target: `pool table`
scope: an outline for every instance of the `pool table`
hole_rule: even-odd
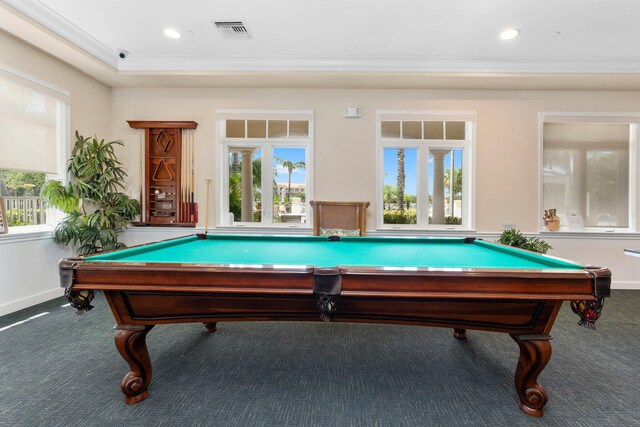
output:
[[[131,368],[120,384],[127,404],[137,403],[147,398],[152,369],[145,339],[153,325],[183,322],[202,322],[207,332],[215,331],[217,322],[248,321],[321,321],[408,324],[451,328],[456,339],[465,339],[467,329],[508,333],[519,346],[520,354],[515,373],[515,383],[520,409],[528,415],[542,416],[548,395],[536,380],[551,357],[550,332],[563,301],[570,301],[582,324],[591,327],[600,315],[604,297],[609,296],[611,277],[609,269],[585,266],[568,261],[473,238],[436,238],[265,236],[198,234],[84,257],[62,259],[59,265],[62,285],[69,300],[80,312],[89,310],[94,290],[103,290],[116,321],[115,347]]]

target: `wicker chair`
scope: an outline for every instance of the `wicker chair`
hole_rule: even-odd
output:
[[[326,201],[310,201],[313,213],[313,227],[314,235],[366,236],[366,210],[370,203],[366,202]]]

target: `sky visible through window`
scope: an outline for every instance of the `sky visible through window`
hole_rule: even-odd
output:
[[[417,150],[413,149],[405,149],[405,179],[406,183],[405,194],[416,195],[417,171]],[[395,148],[385,148],[384,165],[384,184],[395,186],[397,183],[397,157]],[[295,163],[300,161],[305,162],[305,150],[301,148],[286,148],[280,147],[274,149],[274,157],[289,160]],[[297,169],[292,172],[291,182],[300,184],[305,182],[305,177],[306,173],[304,169]],[[289,172],[278,163],[276,167],[277,174],[276,181],[287,181]],[[454,161],[454,168],[457,169],[461,167],[462,163],[462,154],[461,150],[455,150]],[[450,154],[447,154],[444,159],[445,170],[450,164]],[[430,183],[430,191],[432,191],[432,183]]]
[[[282,166],[283,165],[274,158],[292,161],[294,163],[301,162],[305,162],[305,148],[287,148],[279,147],[273,149],[274,163],[277,174],[275,177],[275,182],[288,182],[288,170]],[[295,169],[291,175],[291,184],[304,184],[306,181],[306,169]]]
[[[406,148],[405,151],[405,194],[410,195],[416,195],[417,173],[417,149]],[[390,185],[395,187],[397,184],[397,148],[384,148],[384,185]],[[462,150],[454,150],[454,168],[459,169],[462,165]],[[444,159],[444,164],[446,170],[450,167],[450,154],[447,154]],[[429,182],[429,192],[433,193],[433,183]],[[430,169],[432,165],[432,159],[429,160]]]

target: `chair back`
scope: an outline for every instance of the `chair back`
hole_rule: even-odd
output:
[[[370,203],[366,202],[328,201],[310,201],[313,212],[313,227],[314,235],[332,235],[355,236],[365,236],[366,232],[366,210]]]

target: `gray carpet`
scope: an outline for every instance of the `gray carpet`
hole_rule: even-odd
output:
[[[0,426],[117,426],[124,425],[167,426],[482,426],[625,426],[640,425],[640,413],[637,409],[640,390],[640,291],[612,291],[595,332],[577,326],[577,318],[565,304],[552,332],[553,357],[539,379],[550,395],[543,419],[530,418],[519,411],[513,381],[518,352],[517,346],[507,334],[468,331],[468,341],[454,340],[449,329],[385,325],[247,322],[221,323],[213,335],[204,333],[200,324],[159,325],[146,337],[155,371],[148,400],[133,406],[125,405],[118,384],[128,369],[113,345],[113,319],[102,294],[96,298],[94,311],[82,316],[75,316],[72,309],[59,307],[66,302],[61,298],[0,318],[0,328],[44,311],[51,313],[0,332]]]

